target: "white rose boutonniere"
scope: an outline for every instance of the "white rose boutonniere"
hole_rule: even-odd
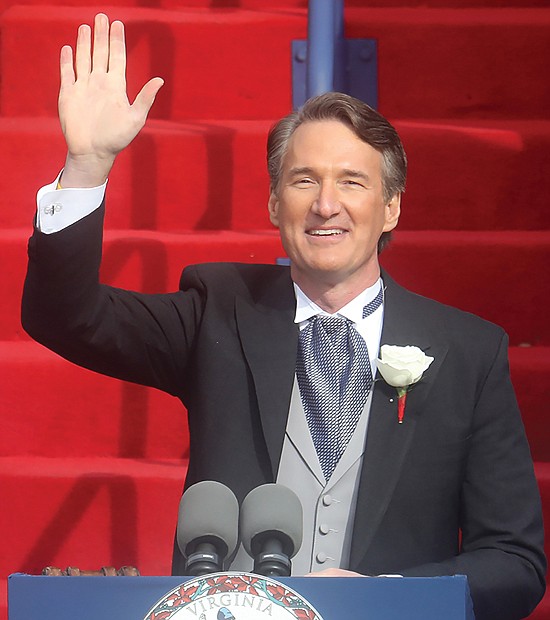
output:
[[[380,352],[380,357],[377,361],[377,367],[384,380],[390,385],[396,388],[398,396],[398,422],[402,424],[404,416],[407,392],[416,383],[420,380],[423,374],[434,360],[434,358],[426,355],[421,349],[415,346],[404,346],[382,345]]]

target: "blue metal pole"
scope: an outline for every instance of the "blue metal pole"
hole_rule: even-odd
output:
[[[344,39],[344,0],[309,0],[308,25],[308,40],[296,40],[292,42],[292,80],[293,108],[299,108],[308,98],[330,91],[347,93],[364,101],[373,107],[377,106],[377,47],[375,39]]]
[[[308,35],[306,81],[306,98],[334,90],[335,86],[339,87],[343,70],[342,62],[344,55],[343,24],[343,0],[310,0],[308,12]]]
[[[340,92],[348,92],[348,86],[346,60],[347,56],[346,51],[346,42],[344,36],[344,0],[334,0],[333,14],[334,34],[334,70],[332,90]]]

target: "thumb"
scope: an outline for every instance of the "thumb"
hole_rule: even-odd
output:
[[[150,80],[145,84],[137,95],[132,105],[135,112],[145,120],[155,100],[157,93],[164,84],[164,80],[158,76]]]

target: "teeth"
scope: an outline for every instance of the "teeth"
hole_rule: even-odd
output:
[[[340,229],[325,229],[321,230],[313,230],[309,231],[309,234],[318,236],[322,236],[335,235],[341,234],[344,232]]]

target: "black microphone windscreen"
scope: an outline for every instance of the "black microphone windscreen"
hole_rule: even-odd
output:
[[[240,530],[242,543],[249,555],[256,557],[263,540],[275,533],[285,547],[285,552],[289,558],[293,557],[301,547],[303,532],[303,515],[301,502],[293,491],[281,484],[266,484],[252,490],[245,498],[241,507],[240,520]]]
[[[222,541],[227,547],[226,556],[232,554],[237,546],[238,536],[239,508],[238,502],[233,492],[227,486],[215,481],[203,481],[193,485],[186,490],[181,499],[179,509],[177,531],[177,541],[182,554],[187,557],[197,543],[203,542]]]

